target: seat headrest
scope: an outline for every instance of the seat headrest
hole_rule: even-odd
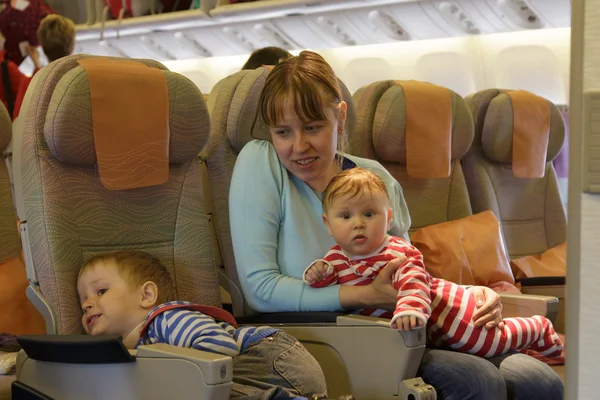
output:
[[[477,104],[473,105],[476,112],[483,109],[478,102],[489,102],[483,118],[483,124],[478,124],[481,131],[481,143],[483,151],[487,158],[498,163],[509,164],[518,163],[513,157],[522,157],[514,145],[516,144],[525,148],[537,147],[540,154],[540,161],[533,160],[534,153],[528,155],[532,162],[538,164],[543,176],[546,162],[552,161],[558,154],[563,147],[565,136],[565,125],[559,110],[554,104],[545,99],[525,91],[496,90],[472,96],[469,100]],[[528,176],[525,170],[522,177],[540,177],[538,176]],[[519,172],[515,169],[515,175],[519,177]]]
[[[49,148],[54,157],[61,162],[84,167],[94,167],[98,162],[95,144],[92,99],[89,71],[80,64],[64,74],[56,85],[49,104],[44,127],[44,137]],[[167,92],[157,90],[149,95],[168,96],[168,98],[159,100],[164,104],[168,103],[168,122],[164,129],[168,131],[168,163],[173,164],[183,163],[197,157],[207,141],[210,129],[209,114],[202,94],[196,85],[188,79],[176,73],[147,66],[145,67],[161,72],[166,82]],[[118,121],[131,122],[130,117],[140,121],[149,115],[143,111],[144,104],[135,103],[130,107],[123,107],[123,103],[131,104],[126,99],[113,104],[101,103],[106,109],[101,110],[103,114],[110,114]],[[116,63],[131,64],[137,61],[99,57],[94,59],[103,59]],[[148,102],[157,101],[157,97],[148,96]],[[113,69],[108,73],[114,73]]]
[[[271,69],[267,67],[261,67],[254,70],[243,70],[234,74],[240,79],[234,93],[227,119],[227,136],[234,149],[239,153],[244,146],[249,142],[256,139],[270,141],[271,139],[269,128],[258,114],[259,98]],[[356,116],[351,94],[343,82],[338,79],[342,94],[342,98],[347,104],[346,130],[349,131],[354,127]]]
[[[473,122],[465,101],[461,96],[449,89],[423,82],[413,81],[388,81],[376,82],[361,89],[355,94],[356,106],[359,111],[360,131],[372,133],[372,150],[378,159],[407,166],[409,175],[416,178],[433,178],[450,176],[450,162],[461,158],[469,149],[473,140]],[[431,167],[432,160],[436,162],[437,166]],[[364,143],[355,146],[363,146]]]
[[[249,142],[256,139],[270,141],[270,130],[258,115],[259,98],[270,70],[265,67],[261,67],[254,70],[244,70],[235,74],[242,76],[235,90],[227,118],[227,137],[238,154],[244,146]]]
[[[12,136],[12,121],[10,116],[7,110],[0,101],[0,151],[4,151],[9,144],[11,140]]]

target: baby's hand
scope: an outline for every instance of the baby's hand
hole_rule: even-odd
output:
[[[314,282],[319,282],[327,277],[328,273],[328,265],[320,261],[313,264],[307,271],[305,275],[305,279],[311,284],[316,283]]]
[[[398,330],[411,330],[423,326],[423,322],[415,316],[406,316],[396,319],[392,324],[392,328]]]

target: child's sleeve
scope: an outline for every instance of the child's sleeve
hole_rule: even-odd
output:
[[[414,316],[426,324],[431,314],[430,280],[430,276],[425,269],[422,254],[412,246],[408,245],[401,255],[407,258],[394,274],[392,283],[394,288],[398,290],[398,298],[395,311],[391,323],[395,322],[398,318],[406,316]]]
[[[178,310],[176,311],[168,311],[156,317],[156,324],[157,334],[162,335],[168,344],[180,347],[192,348],[233,357],[239,354],[239,348],[231,333],[225,330],[210,317],[198,311],[184,310]]]
[[[333,285],[337,284],[339,279],[337,272],[332,262],[335,258],[339,258],[339,254],[330,249],[323,259],[316,260],[307,267],[302,275],[302,279],[304,283],[308,284],[314,288],[322,288]],[[307,279],[307,273],[310,268],[318,262],[322,262],[327,265],[326,277],[322,280],[318,282],[309,283]]]

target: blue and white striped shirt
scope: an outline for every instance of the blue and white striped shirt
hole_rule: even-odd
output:
[[[235,356],[246,349],[249,345],[259,340],[271,336],[279,330],[267,326],[259,327],[245,326],[238,329],[226,322],[217,322],[211,317],[194,309],[194,303],[175,301],[160,305],[150,312],[146,321],[145,328],[141,333],[137,345],[163,343],[181,347],[191,348],[231,356]]]

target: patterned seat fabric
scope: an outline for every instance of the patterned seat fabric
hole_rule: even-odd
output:
[[[19,256],[20,248],[12,198],[8,171],[3,161],[0,165],[0,264]],[[5,107],[0,102],[0,151],[3,151],[9,145],[12,135],[12,128],[11,119]],[[11,397],[10,385],[14,379],[14,375],[8,376],[0,376],[0,400],[9,400]],[[0,281],[0,286],[9,285],[14,285],[14,282],[3,281]],[[8,303],[2,306],[4,310],[6,306],[11,307],[11,302],[9,298]],[[23,275],[26,274],[23,267]]]
[[[0,264],[14,258],[20,256],[20,245],[16,222],[16,215],[15,215],[8,170],[4,162],[0,162]],[[10,143],[12,138],[12,124],[11,119],[5,107],[0,102],[0,153],[3,153]]]
[[[471,208],[464,176],[460,162],[461,158],[470,148],[473,138],[473,123],[464,99],[459,95],[449,89],[451,104],[451,111],[450,176],[445,178],[412,178],[407,171],[406,142],[406,128],[407,112],[406,99],[400,82],[388,80],[377,82],[358,90],[354,96],[357,112],[356,126],[349,136],[349,153],[379,161],[394,177],[401,185],[411,218],[410,234],[422,227],[458,219],[471,215]],[[391,157],[389,150],[390,146],[401,150]],[[411,108],[417,112],[426,114],[426,110]],[[420,83],[425,87],[426,83]]]
[[[529,255],[537,255],[566,241],[566,216],[554,167],[552,162],[562,149],[565,138],[565,126],[558,108],[549,102],[550,110],[550,130],[547,149],[544,178],[515,178],[512,167],[512,150],[513,115],[512,102],[503,89],[489,89],[467,97],[467,101],[475,122],[475,138],[473,147],[463,160],[463,167],[474,213],[491,209],[501,223],[507,249],[511,259]],[[506,154],[505,159],[498,159],[498,154]],[[484,141],[490,145],[484,146]]]
[[[15,160],[21,170],[21,189],[24,201],[22,219],[27,221],[31,253],[42,295],[49,303],[56,317],[58,334],[77,334],[83,332],[80,321],[81,313],[76,288],[77,271],[87,259],[100,252],[122,249],[134,249],[147,251],[160,258],[172,274],[179,299],[220,307],[217,279],[208,226],[204,212],[201,180],[196,157],[207,141],[210,128],[207,108],[200,90],[185,77],[169,71],[159,63],[148,60],[135,60],[153,68],[162,69],[168,88],[170,140],[169,145],[169,178],[165,184],[125,190],[107,190],[99,180],[96,157],[88,73],[77,61],[90,56],[75,55],[60,60],[42,69],[35,77],[24,104],[25,116],[21,141],[21,160]],[[114,109],[113,114],[127,113],[127,109]]]

